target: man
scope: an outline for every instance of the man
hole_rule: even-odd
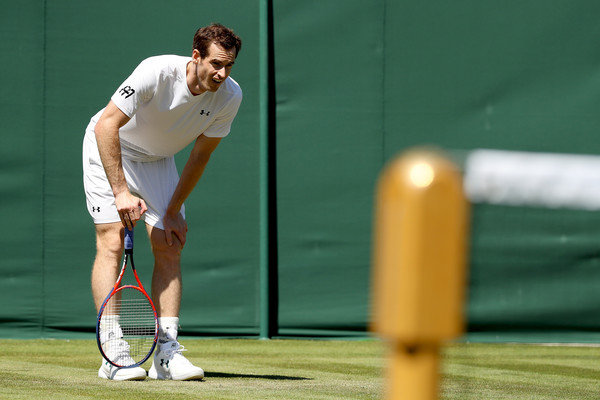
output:
[[[83,148],[84,185],[88,210],[95,223],[97,250],[92,272],[92,292],[97,310],[111,289],[118,275],[123,247],[123,226],[131,228],[142,218],[145,222],[155,260],[152,282],[152,295],[159,318],[159,341],[148,376],[154,379],[186,380],[203,378],[204,370],[191,364],[182,354],[183,348],[177,340],[181,294],[180,254],[186,242],[187,224],[185,220],[184,202],[201,177],[212,153],[229,131],[242,99],[241,87],[229,76],[241,46],[241,40],[229,29],[218,23],[198,30],[194,36],[192,58],[171,55],[152,57],[143,61],[115,92],[107,106],[93,117],[86,131]],[[144,380],[147,374],[143,368],[117,368],[104,361],[98,374],[101,378],[119,380]],[[173,156],[194,141],[191,153],[179,177]]]

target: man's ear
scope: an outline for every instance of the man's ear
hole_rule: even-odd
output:
[[[201,60],[201,58],[199,50],[195,49],[193,49],[192,56],[194,62],[197,62]]]

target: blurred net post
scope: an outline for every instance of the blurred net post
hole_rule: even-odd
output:
[[[446,341],[460,336],[464,330],[464,308],[469,207],[464,195],[461,172],[447,157],[437,150],[415,149],[403,154],[391,162],[384,170],[379,179],[376,196],[372,329],[390,343],[387,399],[434,400],[438,397],[439,356],[440,346]]]

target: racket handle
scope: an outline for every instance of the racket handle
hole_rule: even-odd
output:
[[[134,232],[127,227],[123,228],[125,229],[124,244],[125,250],[132,250],[133,248],[133,240]]]

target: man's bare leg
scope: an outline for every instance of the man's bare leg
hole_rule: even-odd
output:
[[[182,354],[183,347],[178,343],[179,315],[181,296],[181,268],[180,263],[182,246],[180,241],[173,234],[173,246],[167,244],[164,230],[148,226],[148,231],[155,260],[152,288],[152,293],[159,318],[159,329],[158,348],[155,354],[152,365],[147,376],[152,379],[168,379],[177,380],[200,379],[204,378],[204,371],[190,363]]]
[[[121,222],[116,223],[102,224],[96,224],[96,257],[93,265],[91,281],[94,302],[98,312],[104,300],[114,285],[119,273],[121,260],[123,252],[123,243],[122,232],[123,226]]]
[[[104,300],[113,287],[120,271],[120,266],[123,250],[123,238],[122,233],[123,227],[121,222],[106,224],[96,224],[96,256],[92,271],[92,292],[97,311],[100,308]],[[98,372],[98,376],[104,379],[119,380],[140,380],[146,378],[146,372],[142,367],[130,368],[115,368],[103,360],[100,368]]]
[[[147,225],[147,228],[155,260],[154,270],[152,282],[152,297],[159,317],[179,317],[182,283],[180,260],[182,247],[180,242],[175,236],[172,247],[167,244],[164,230]]]

